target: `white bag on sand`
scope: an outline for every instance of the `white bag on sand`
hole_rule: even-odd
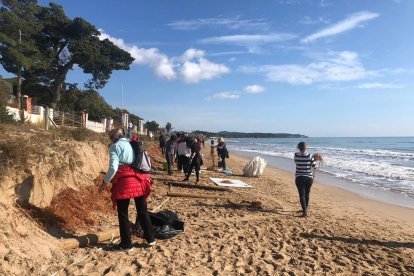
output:
[[[267,161],[259,156],[256,157],[247,163],[243,169],[243,175],[246,176],[250,177],[253,176],[258,176],[262,175],[265,168],[267,164]]]

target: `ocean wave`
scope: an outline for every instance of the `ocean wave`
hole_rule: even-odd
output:
[[[323,154],[325,159],[323,165],[320,170],[333,176],[339,178],[356,183],[378,188],[407,193],[414,196],[414,164],[408,157],[414,154],[409,153],[400,153],[392,151],[382,150],[364,150],[337,148],[331,147],[329,148],[315,147],[309,149]],[[255,143],[257,144],[230,146],[235,150],[246,152],[255,153],[266,156],[271,156],[285,158],[293,160],[294,154],[291,147],[286,146],[263,144]]]

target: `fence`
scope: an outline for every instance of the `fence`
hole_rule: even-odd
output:
[[[39,125],[43,124],[47,130],[50,123],[57,127],[65,126],[74,127],[83,127],[95,132],[102,133],[109,131],[113,128],[113,119],[109,118],[104,118],[99,122],[92,121],[88,120],[88,114],[84,112],[71,114],[39,106],[32,106],[30,104],[24,104],[27,110],[20,110],[16,108],[8,106],[6,107],[9,114],[12,114],[15,121],[20,121]],[[144,133],[142,120],[140,123],[137,130],[137,125],[133,127],[139,135]],[[30,98],[28,98],[29,102]]]
[[[81,114],[74,114],[66,113],[61,111],[57,111],[50,109],[51,111],[50,117],[57,126],[63,126],[78,127],[82,127],[84,126],[83,119],[82,121],[83,116],[81,112]]]

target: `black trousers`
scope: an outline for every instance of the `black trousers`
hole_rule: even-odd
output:
[[[297,176],[295,180],[296,185],[298,190],[300,202],[303,212],[307,212],[309,202],[309,198],[311,187],[313,183],[313,178],[305,176]]]
[[[220,156],[219,156],[221,160],[221,168],[222,166],[223,170],[226,170],[226,164],[225,159],[227,158]]]
[[[169,175],[173,174],[172,173],[172,167],[174,159],[174,154],[168,154],[168,153],[164,156],[166,157],[167,165],[167,170]]]
[[[117,207],[119,224],[121,241],[120,245],[126,247],[131,247],[131,230],[128,215],[128,210],[130,199],[124,199],[122,200],[117,200]],[[155,240],[154,235],[153,227],[147,210],[147,205],[146,200],[143,196],[134,198],[135,203],[137,211],[137,219],[136,223],[140,223],[141,226],[144,232],[144,236],[147,242],[151,242]]]
[[[178,158],[178,170],[181,170],[181,167],[183,170],[185,175],[187,175],[189,169],[190,163],[190,158],[184,155],[179,155]]]
[[[195,169],[196,179],[198,181],[199,181],[200,169],[201,165],[201,161],[199,160],[193,160],[190,165],[189,170],[187,174],[187,178],[189,178],[191,175],[193,169]]]
[[[165,153],[165,148],[166,150],[165,145],[160,144],[160,146],[162,154],[163,156]]]

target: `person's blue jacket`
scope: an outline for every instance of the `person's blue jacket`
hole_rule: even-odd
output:
[[[104,180],[105,183],[109,183],[114,176],[118,169],[119,163],[126,164],[131,164],[134,159],[134,153],[132,148],[129,142],[126,138],[120,138],[119,140],[112,144],[109,150],[109,167]]]

